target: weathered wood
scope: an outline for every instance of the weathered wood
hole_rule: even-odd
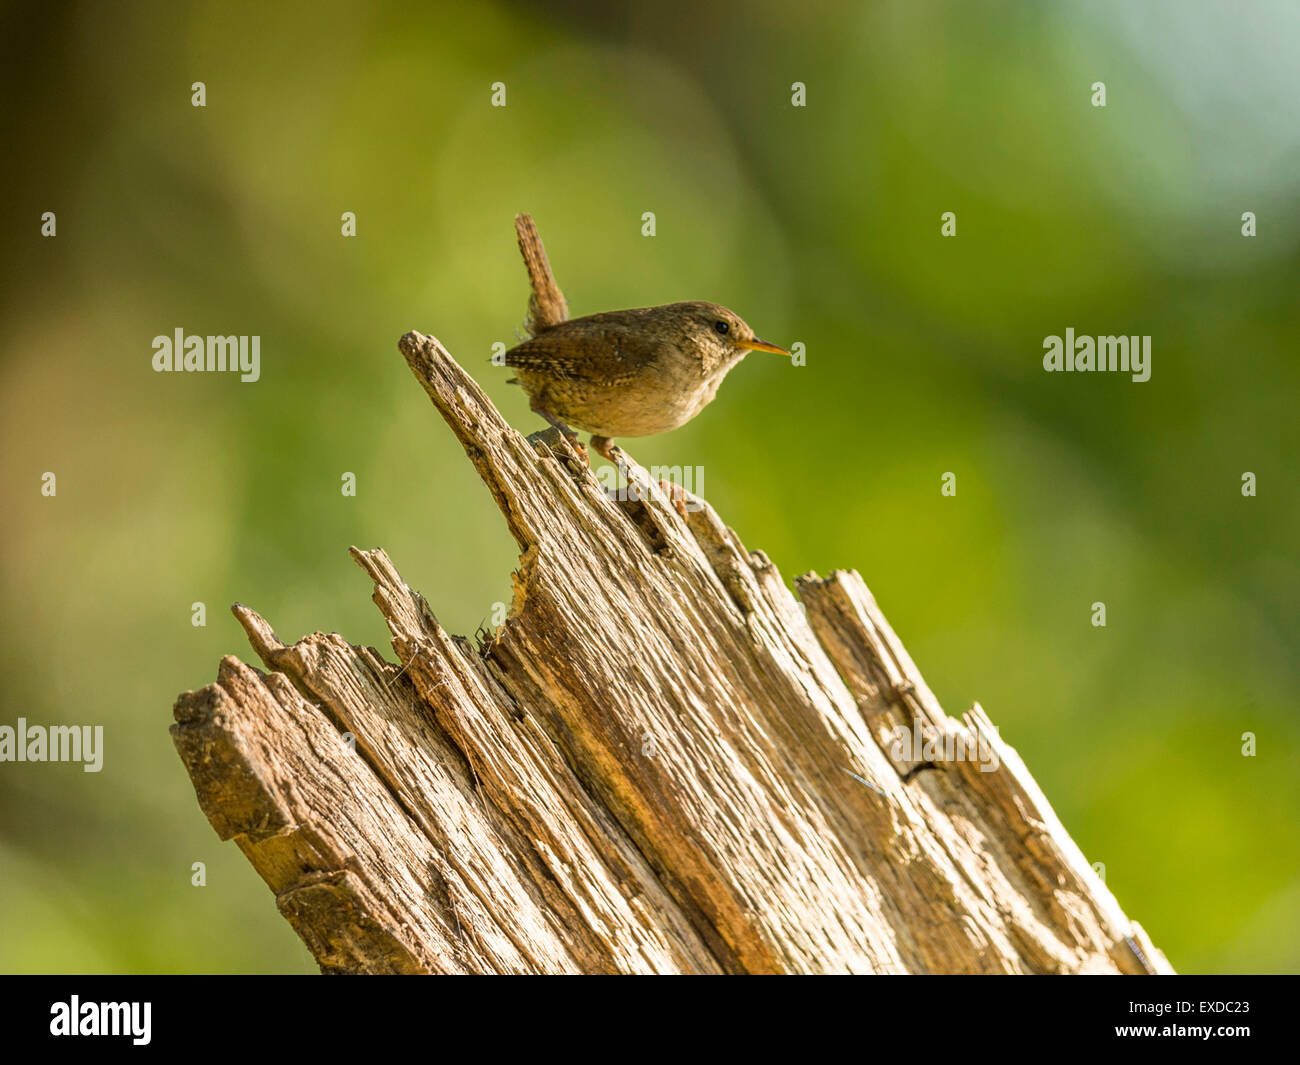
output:
[[[234,610],[269,674],[225,658],[214,685],[179,697],[173,734],[203,808],[221,837],[237,841],[326,972],[1171,972],[1168,964],[1089,867],[1023,765],[977,705],[958,722],[944,714],[856,572],[800,579],[798,600],[762,552],[749,552],[706,502],[691,496],[685,520],[642,468],[629,460],[630,498],[612,499],[563,441],[525,440],[434,339],[411,332],[399,349],[492,492],[522,553],[509,620],[479,645],[446,633],[382,551],[354,551],[389,627],[398,663],[321,633],[286,646],[253,610]],[[963,741],[997,767],[898,750],[897,729],[918,727]]]

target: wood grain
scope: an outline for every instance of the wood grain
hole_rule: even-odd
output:
[[[172,732],[203,809],[222,838],[236,840],[325,971],[486,973],[1171,972],[1169,964],[1090,868],[1020,760],[977,705],[957,721],[944,714],[856,572],[800,578],[797,599],[765,554],[748,550],[705,501],[693,496],[685,519],[634,461],[625,468],[645,498],[613,500],[562,441],[520,436],[434,338],[410,332],[398,348],[492,493],[521,552],[510,615],[500,630],[478,643],[448,634],[382,551],[353,551],[391,633],[396,664],[333,635],[314,634],[287,646],[252,609],[234,608],[267,674],[227,657],[213,685],[179,697]],[[893,737],[919,725],[997,758],[990,772],[976,761],[899,757]]]

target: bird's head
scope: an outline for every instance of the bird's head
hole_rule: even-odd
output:
[[[748,324],[730,309],[708,302],[689,302],[669,305],[661,309],[675,319],[674,324],[681,335],[685,347],[702,360],[706,373],[728,369],[753,350],[789,355],[785,349],[758,338]]]

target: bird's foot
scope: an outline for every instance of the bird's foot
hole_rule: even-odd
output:
[[[580,469],[590,469],[590,462],[586,448],[577,437],[576,433],[566,433],[557,427],[553,426],[529,435],[528,440],[535,446],[544,448],[576,472]],[[576,465],[580,459],[583,466]]]
[[[575,431],[564,435],[567,441],[581,459],[584,465],[590,468],[590,459],[587,448],[581,441]]]
[[[614,445],[611,438],[592,434],[591,439],[591,445],[594,450],[608,461],[617,466],[621,466],[625,464],[627,456],[621,449]]]
[[[543,407],[533,401],[530,405],[532,410],[541,416],[556,430],[562,435],[588,468],[590,467],[590,462],[586,448],[579,440],[578,433]]]

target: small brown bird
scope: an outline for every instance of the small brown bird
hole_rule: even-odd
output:
[[[734,312],[709,302],[684,302],[659,306],[602,313],[556,323],[506,353],[505,360],[530,398],[530,407],[576,442],[572,426],[590,432],[592,447],[610,461],[618,461],[611,452],[612,438],[650,436],[678,428],[697,415],[714,397],[724,377],[751,349],[789,355],[785,349],[757,338],[751,328]]]

